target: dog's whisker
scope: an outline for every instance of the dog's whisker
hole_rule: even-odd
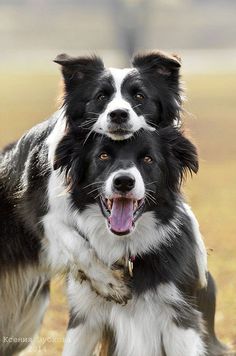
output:
[[[100,192],[97,196],[96,195],[94,199],[97,199],[99,196],[102,197],[102,194]]]
[[[93,132],[92,130],[91,130],[86,137],[83,143],[83,147],[85,145],[88,139]]]
[[[134,109],[142,105],[143,104],[138,104],[134,106],[131,108]]]
[[[85,126],[78,126],[84,130],[88,130],[91,131],[93,127],[93,124],[87,127]]]
[[[99,116],[101,114],[94,112],[87,112],[87,113]]]
[[[89,195],[99,190],[100,187],[98,187],[92,190],[87,193]]]
[[[156,200],[150,193],[146,192],[146,198],[150,200],[156,205],[157,205],[157,201]]]
[[[149,199],[146,195],[145,200],[150,207],[151,204]]]
[[[92,123],[97,121],[97,118],[92,118],[94,119],[87,120],[78,127],[83,127],[88,125]]]
[[[159,128],[160,127],[156,124],[155,124],[151,121],[146,119],[146,122],[152,126],[157,127],[155,128]],[[144,116],[148,114],[143,114]]]
[[[150,191],[153,192],[152,190],[148,190],[147,188],[146,193],[154,199],[156,200],[156,199],[150,192],[149,194]],[[154,191],[154,193],[155,193],[155,192]]]
[[[146,186],[159,182],[157,181],[153,181],[151,182],[146,184]]]
[[[151,204],[154,203],[152,204],[157,205],[157,203],[153,201],[148,197],[146,197],[146,200],[149,206],[153,205]]]
[[[96,118],[95,120],[91,120],[84,123],[79,126],[81,127],[87,126],[94,122],[96,122]]]
[[[94,121],[92,120],[97,120],[97,117],[91,117],[93,118],[89,118],[85,120],[85,122]]]
[[[152,198],[152,199],[156,201],[156,199],[152,194],[147,191],[146,190],[146,195],[147,195]]]
[[[155,191],[150,189],[146,189],[147,192],[155,193]]]
[[[104,183],[104,181],[97,181],[99,182],[94,182],[89,184],[82,188],[85,189],[92,185],[99,184],[100,184],[100,185]]]

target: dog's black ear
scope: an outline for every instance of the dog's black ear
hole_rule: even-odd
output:
[[[77,81],[82,79],[87,76],[92,76],[104,70],[104,64],[101,58],[94,55],[92,56],[76,57],[72,57],[66,54],[60,54],[55,58],[54,62],[62,66],[62,72],[66,85],[71,81]]]
[[[169,168],[168,177],[169,185],[175,190],[179,188],[184,178],[186,177],[187,173],[193,174],[198,172],[199,166],[197,150],[195,146],[185,137],[183,133],[176,129],[168,127],[160,131],[160,135],[162,139],[164,156],[167,160]]]
[[[151,51],[153,52],[149,52],[135,55],[132,61],[133,66],[138,68],[139,69],[144,72],[150,72],[155,73],[161,75],[165,77],[168,77],[175,73],[179,71],[179,69],[181,66],[181,59],[176,54],[170,55],[160,51]]]
[[[197,150],[195,146],[195,145],[180,132],[176,130],[176,137],[171,143],[172,152],[173,154],[179,162],[181,167],[181,178],[182,178],[189,172],[190,174],[195,173],[195,174],[198,172],[199,166]]]
[[[182,90],[180,80],[180,75],[179,70],[181,66],[181,59],[176,55],[168,55],[159,51],[153,51],[142,54],[137,54],[133,59],[132,64],[139,72],[147,77],[148,82],[156,91],[156,98],[159,108],[159,115],[157,124],[163,127],[170,125],[181,124],[182,96]]]
[[[74,128],[76,129],[67,132],[62,138],[57,145],[55,152],[53,166],[53,170],[59,170],[64,173],[68,186],[71,188],[76,185],[81,183],[85,175],[86,169],[86,158],[89,151],[89,147],[91,147],[91,142],[92,138],[88,138],[85,146],[84,142],[87,136],[87,130],[83,130]]]

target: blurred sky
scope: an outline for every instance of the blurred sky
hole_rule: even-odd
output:
[[[32,65],[44,68],[50,71],[55,69],[50,61],[59,53],[64,52],[72,54],[78,54],[96,51],[104,57],[106,64],[116,66],[127,65],[130,55],[137,50],[155,48],[170,51],[180,52],[184,58],[184,71],[231,71],[236,69],[236,0],[117,0],[17,0],[0,0],[0,43],[1,49],[0,64],[7,67],[13,63],[21,68],[28,68]]]

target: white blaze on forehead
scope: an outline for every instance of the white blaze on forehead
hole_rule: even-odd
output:
[[[122,85],[129,74],[135,70],[131,68],[119,69],[115,68],[111,68],[109,69],[113,79],[115,91],[115,94],[110,102],[107,107],[107,111],[108,113],[114,110],[121,109],[125,109],[129,111],[130,114],[132,110],[132,107],[128,101],[124,98],[123,98],[121,90],[122,89]]]
[[[129,74],[134,72],[136,70],[132,68],[117,69],[119,68],[109,68],[109,70],[112,76],[114,83],[116,91],[115,97],[116,96],[122,96],[121,93],[121,88],[123,83],[125,79]]]
[[[105,183],[104,193],[106,198],[112,198],[113,194],[114,194],[113,185],[113,181],[115,176],[118,175],[131,175],[135,179],[135,183],[134,188],[128,194],[132,194],[133,198],[139,200],[144,198],[145,192],[145,187],[143,179],[138,169],[134,166],[133,166],[127,169],[120,169],[110,174],[108,178]]]

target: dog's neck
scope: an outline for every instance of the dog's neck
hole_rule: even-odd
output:
[[[109,265],[113,264],[120,259],[145,254],[156,249],[163,244],[168,244],[173,237],[178,235],[179,231],[179,225],[177,216],[173,216],[168,223],[163,224],[157,220],[153,212],[147,212],[142,215],[137,222],[135,230],[131,234],[124,236],[117,236],[109,231],[106,225],[106,221],[101,213],[100,208],[97,204],[92,204],[82,212],[75,215],[75,219],[74,223],[85,238],[89,241],[90,245],[94,248],[99,258]]]

